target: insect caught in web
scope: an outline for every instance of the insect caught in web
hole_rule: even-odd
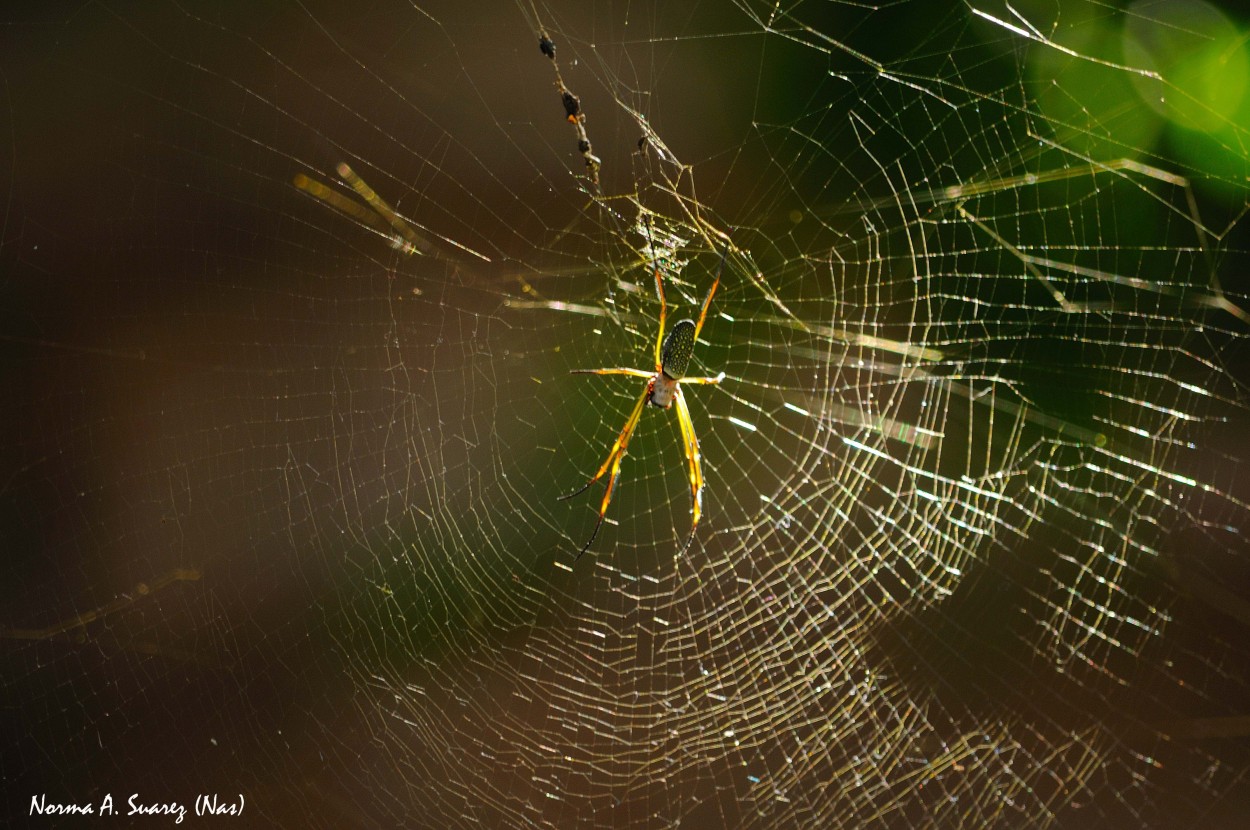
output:
[[[709,307],[718,286],[728,249],[727,241],[713,283],[703,303],[697,322],[689,319],[679,320],[664,337],[667,308],[660,265],[654,258],[654,246],[652,242],[654,276],[660,304],[659,322],[654,355],[654,369],[612,368],[571,370],[575,374],[626,375],[647,379],[647,384],[605,460],[593,477],[580,489],[559,498],[565,500],[579,495],[610,471],[607,485],[593,532],[577,555],[578,559],[589,549],[601,527],[619,478],[621,465],[631,437],[646,405],[667,409],[675,404],[687,463],[693,502],[691,532],[682,550],[690,545],[701,516],[703,481],[698,441],[689,410],[681,389],[682,384],[719,384],[725,377],[724,371],[714,377],[687,377],[686,373],[699,335],[706,319]],[[648,222],[648,238],[650,243],[650,222]]]

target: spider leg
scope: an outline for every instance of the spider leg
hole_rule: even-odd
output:
[[[660,310],[658,331],[655,347],[655,372],[660,372],[662,368],[662,349],[666,324],[666,301],[662,281],[661,273],[658,261],[655,257],[655,248],[651,233],[651,219],[648,213],[647,220],[647,229],[648,243],[651,251],[657,292],[660,302]]]
[[[602,477],[610,468],[611,472],[605,493],[599,511],[598,519],[590,537],[577,555],[577,560],[584,554],[593,542],[602,525],[619,477],[621,462],[626,453],[628,443],[639,420],[651,391],[649,383],[631,413],[605,461],[594,475],[584,486],[573,492],[558,498],[565,500],[581,494]]]
[[[681,554],[688,548],[693,539],[702,511],[701,499],[703,486],[699,446],[689,410],[679,384],[674,395],[679,426],[682,434],[684,449],[689,468],[689,478],[692,494],[692,525],[690,535],[682,549]]]
[[[718,287],[728,250],[728,240],[723,250],[722,255],[717,271],[715,279],[702,305],[700,315],[696,324],[695,333],[694,337],[696,341],[706,318],[712,299]]]
[[[650,379],[655,374],[652,372],[629,368],[603,368],[601,369],[580,369],[570,370],[571,374],[628,375]]]
[[[722,371],[718,376],[710,377],[683,377],[678,380],[679,384],[718,384],[727,376]]]

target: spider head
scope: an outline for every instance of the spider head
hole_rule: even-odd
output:
[[[678,383],[677,379],[672,378],[666,372],[662,371],[651,378],[648,387],[648,403],[658,408],[667,409],[672,406]]]

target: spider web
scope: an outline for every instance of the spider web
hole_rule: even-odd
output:
[[[95,4],[74,10],[4,10],[5,155],[2,503],[5,810],[29,823],[32,803],[193,803],[202,792],[244,802],[244,826],[1234,827],[1246,820],[1250,597],[1246,589],[1246,142],[1250,111],[1242,21],[1201,2],[1099,3],[557,4],[524,2],[479,9],[460,4]],[[674,411],[644,410],[601,531],[584,557],[604,486],[561,502],[601,465],[646,381],[569,370],[654,364],[660,270],[673,321],[696,316],[723,255],[724,270],[689,371],[726,380],[685,389],[702,452],[704,516],[691,543],[689,478]]]

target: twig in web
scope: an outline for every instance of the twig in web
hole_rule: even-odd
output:
[[[556,87],[564,107],[568,122],[574,126],[578,142],[577,147],[584,160],[590,182],[597,187],[599,183],[598,176],[602,161],[593,154],[592,146],[585,128],[585,115],[579,98],[567,87],[562,78],[555,55],[556,49],[555,44],[544,28],[540,32],[539,45],[541,53],[551,61],[556,77]]]
[[[412,222],[398,213],[384,200],[346,163],[336,165],[336,172],[367,204],[370,210],[306,175],[301,173],[294,177],[293,184],[300,190],[357,221],[363,226],[387,239],[393,248],[403,253],[426,255],[452,262],[454,258],[440,253],[429,240],[415,231]],[[489,263],[490,258],[458,242],[424,227],[416,225],[428,234],[457,249]]]

